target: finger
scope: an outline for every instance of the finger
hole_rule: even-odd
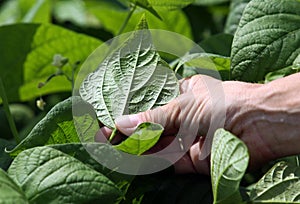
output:
[[[199,141],[199,142],[194,144],[190,149],[189,155],[190,155],[191,160],[193,168],[199,173],[209,175],[210,171],[210,159],[208,155],[204,160],[201,156],[203,146],[204,142],[204,138],[202,137]]]
[[[175,173],[180,174],[197,173],[196,169],[194,167],[191,159],[188,154],[186,154],[173,165],[175,170]]]
[[[170,134],[175,133],[178,129],[180,121],[179,117],[180,111],[180,105],[177,103],[181,103],[180,102],[178,98],[173,100],[169,103],[163,106],[150,110],[136,114],[130,115],[125,115],[118,117],[115,121],[115,122],[117,129],[126,135],[131,135],[138,125],[144,122],[151,122],[160,124],[165,128],[165,132],[163,133]]]

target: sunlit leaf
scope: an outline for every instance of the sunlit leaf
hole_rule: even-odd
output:
[[[131,135],[124,141],[118,145],[114,146],[115,148],[124,152],[136,155],[140,155],[154,146],[159,139],[164,129],[161,125],[152,123],[141,123],[137,128],[132,135]]]

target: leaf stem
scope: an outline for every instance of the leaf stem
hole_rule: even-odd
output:
[[[2,98],[4,110],[9,124],[11,130],[14,138],[16,142],[16,143],[20,143],[21,140],[18,133],[15,123],[10,111],[9,106],[8,100],[6,95],[4,85],[2,81],[2,79],[0,76],[0,97]]]
[[[111,142],[117,133],[118,129],[117,131],[117,128],[114,128],[109,138],[109,142]]]
[[[124,30],[130,19],[136,8],[136,4],[131,4],[129,13],[128,14],[121,27],[117,34],[117,36],[121,34]]]

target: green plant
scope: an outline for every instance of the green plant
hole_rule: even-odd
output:
[[[267,165],[268,171],[261,170],[258,174],[246,173],[249,159],[247,148],[237,137],[222,129],[215,131],[211,153],[211,178],[199,175],[174,175],[171,168],[154,174],[142,176],[130,176],[114,171],[99,163],[86,150],[93,149],[93,153],[105,158],[107,162],[121,158],[119,150],[132,154],[140,155],[151,148],[159,139],[164,129],[158,124],[144,123],[139,126],[131,137],[116,145],[95,142],[93,137],[99,129],[99,124],[114,129],[111,140],[117,131],[113,122],[115,118],[126,113],[138,113],[167,103],[179,94],[178,82],[177,78],[191,76],[195,74],[221,75],[222,80],[239,80],[264,83],[299,71],[300,48],[300,2],[296,0],[233,0],[229,3],[225,0],[186,1],[172,0],[88,1],[74,0],[61,1],[25,0],[1,1],[0,8],[0,98],[14,138],[8,139],[0,134],[0,203],[83,203],[94,202],[117,203],[212,203],[300,203],[299,156],[285,158]],[[155,51],[148,28],[164,29],[197,39],[202,38],[199,44],[207,53],[191,51],[179,59]],[[78,73],[77,67],[100,45],[109,38],[128,31],[134,31],[123,45],[114,50],[90,76],[101,81],[100,86],[94,86],[95,82],[85,79],[79,90],[74,90],[74,79]],[[47,114],[37,121],[35,125],[25,138],[21,138],[15,125],[13,116],[10,112],[9,103],[15,102],[24,103],[37,112],[33,106],[35,98],[46,97],[46,103],[50,102],[49,94],[58,96],[59,102],[52,108],[45,106]],[[194,20],[198,14],[193,13],[194,8],[205,11],[205,19],[213,21],[213,25],[208,32],[195,27],[200,23],[203,28],[208,28],[204,21]],[[87,112],[72,116],[72,105],[76,107],[87,107]],[[145,86],[137,88],[131,85],[146,81]],[[72,90],[82,95],[70,97]],[[63,100],[56,94],[67,92]],[[127,55],[128,45],[135,54]],[[63,25],[74,31],[65,29],[53,24]],[[123,54],[116,58],[115,51]],[[227,32],[215,35],[220,30]],[[117,101],[120,106],[112,107]],[[82,17],[78,19],[74,11]],[[224,17],[229,16],[224,24]],[[131,43],[139,39],[137,44]],[[124,90],[119,89],[121,83]],[[115,97],[107,97],[113,93]],[[147,52],[140,48],[147,48]],[[128,63],[119,63],[124,60]]]

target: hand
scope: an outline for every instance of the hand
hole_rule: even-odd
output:
[[[246,143],[250,154],[250,168],[254,168],[260,166],[266,162],[282,156],[293,154],[299,151],[297,146],[300,145],[300,130],[299,126],[300,118],[300,110],[296,111],[294,115],[289,115],[287,111],[289,108],[293,109],[300,106],[300,101],[299,96],[292,105],[281,98],[290,97],[293,93],[295,83],[292,84],[288,90],[282,91],[282,84],[286,84],[291,80],[285,79],[278,80],[266,85],[246,83],[234,81],[223,82],[207,76],[197,75],[190,78],[184,79],[180,81],[180,96],[173,100],[168,104],[158,108],[137,114],[124,116],[117,118],[116,122],[116,126],[120,131],[126,135],[130,135],[134,130],[138,124],[148,121],[161,124],[165,127],[164,135],[157,144],[150,152],[157,151],[167,146],[175,137],[178,132],[190,130],[195,134],[195,140],[187,153],[177,161],[174,165],[176,172],[183,173],[188,173],[195,172],[209,174],[209,157],[203,156],[203,152],[209,152],[210,145],[203,145],[206,137],[211,136],[207,133],[214,132],[218,127],[223,127],[239,137]],[[285,140],[281,137],[288,131],[293,135]],[[110,135],[110,131],[106,128],[102,128],[102,132],[106,135]],[[172,151],[175,153],[183,150],[179,148]],[[291,120],[297,121],[297,127],[295,122],[291,123]],[[180,143],[176,146],[180,147]]]

